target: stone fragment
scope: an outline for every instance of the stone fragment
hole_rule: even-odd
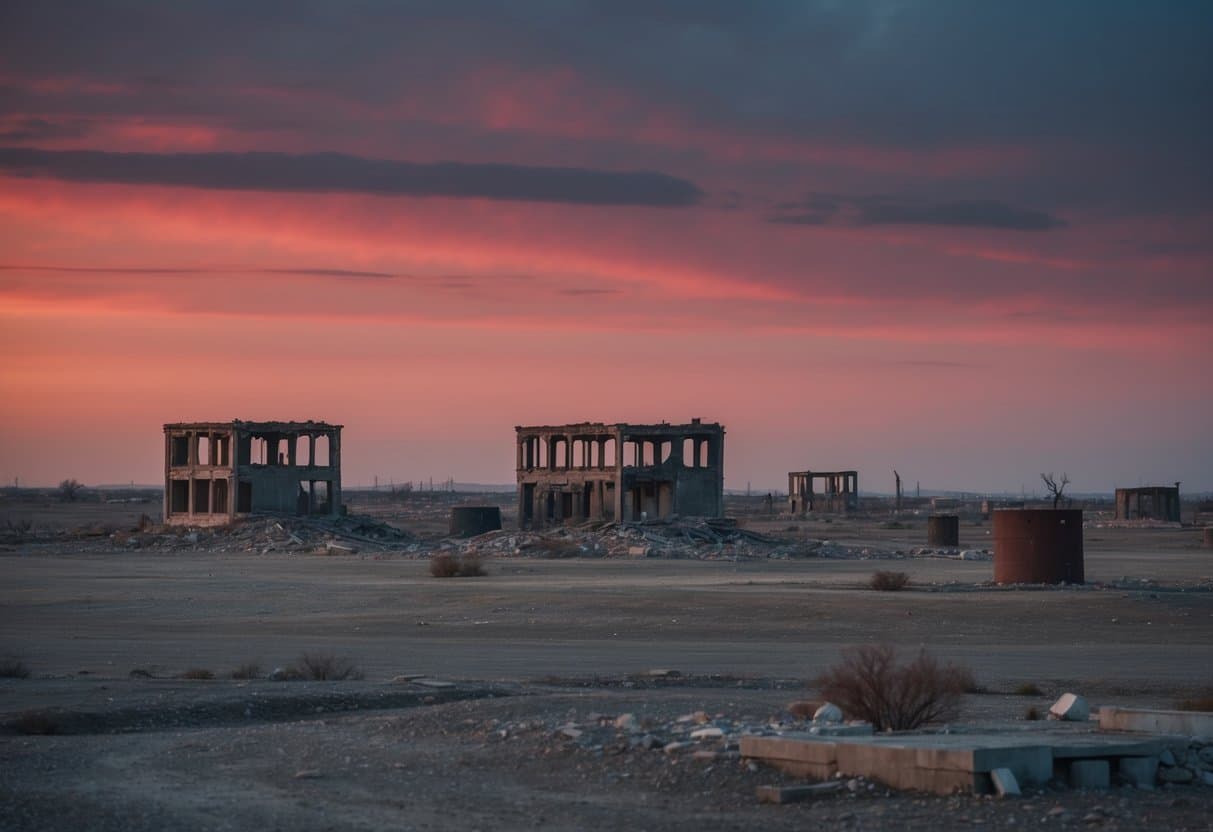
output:
[[[836,781],[806,785],[780,786],[757,786],[757,797],[759,802],[763,803],[784,804],[814,799],[829,795],[838,791],[843,787],[841,782]]]
[[[1118,774],[1122,780],[1134,786],[1145,784],[1153,785],[1156,780],[1159,764],[1159,758],[1155,756],[1148,757],[1121,757],[1118,763]]]
[[[1191,770],[1181,766],[1175,766],[1167,767],[1165,766],[1159,769],[1158,777],[1163,783],[1180,784],[1187,784],[1192,783],[1195,779],[1195,775]]]
[[[1013,772],[1007,768],[997,768],[990,771],[990,774],[996,793],[1001,797],[1021,795],[1021,791],[1017,780]]]
[[[1164,766],[1176,766],[1177,761],[1173,753],[1170,749],[1164,749],[1159,757],[1160,764]]]
[[[725,734],[719,727],[710,726],[691,731],[690,737],[695,740],[721,738]]]
[[[672,754],[692,746],[692,743],[680,741],[673,741],[664,745],[663,751],[668,754]]]
[[[640,730],[639,722],[633,714],[629,713],[625,713],[615,719],[614,725],[617,729],[630,732],[635,732]]]
[[[1068,721],[1085,721],[1089,718],[1090,710],[1087,700],[1081,696],[1071,693],[1065,693],[1050,708],[1051,718]]]
[[[1110,787],[1110,767],[1107,760],[1074,760],[1069,766],[1069,783],[1072,788],[1079,789],[1106,789]]]
[[[843,713],[839,707],[831,703],[827,702],[817,709],[813,716],[813,722],[831,724],[843,722]]]
[[[583,731],[575,727],[569,725],[567,726],[563,726],[560,730],[560,734],[570,739],[578,739],[583,735]]]

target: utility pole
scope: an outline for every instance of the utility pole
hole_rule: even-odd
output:
[[[895,480],[895,512],[899,514],[902,508],[902,485],[899,473],[894,468]]]

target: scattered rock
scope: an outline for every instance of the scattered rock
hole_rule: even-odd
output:
[[[831,703],[827,702],[815,711],[813,717],[813,722],[818,723],[828,724],[841,723],[843,720],[843,713],[839,707]]]

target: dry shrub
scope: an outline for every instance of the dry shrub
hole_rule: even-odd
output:
[[[1039,710],[1034,706],[1030,706],[1025,712],[1024,719],[1028,721],[1038,721],[1042,718]]]
[[[360,680],[364,678],[364,674],[350,661],[344,658],[339,658],[331,654],[322,654],[302,653],[298,659],[296,664],[288,670],[288,677],[292,671],[297,674],[299,678],[313,680],[325,681]]]
[[[885,591],[889,592],[902,590],[909,584],[910,580],[909,575],[903,572],[883,571],[876,571],[871,577],[869,585],[871,589],[878,591]]]
[[[842,649],[842,661],[815,679],[814,683],[825,699],[839,706],[848,716],[869,721],[877,731],[913,729],[927,723],[951,719],[958,714],[962,693],[974,682],[971,672],[965,667],[940,663],[923,649],[907,664],[898,667],[896,650],[888,645],[860,645]]]
[[[30,671],[27,665],[23,662],[19,660],[7,660],[0,662],[0,678],[8,678],[25,679],[30,676]]]
[[[486,574],[481,557],[472,551],[461,556],[452,553],[444,552],[435,555],[431,558],[429,570],[433,577],[447,578],[452,577],[478,577]]]
[[[454,554],[445,552],[436,554],[431,558],[429,568],[431,576],[441,578],[457,577],[460,571],[460,567],[458,559]]]
[[[1038,697],[1045,695],[1040,687],[1034,683],[1024,683],[1016,687],[1013,691],[1014,695]]]
[[[208,669],[202,668],[192,668],[183,672],[180,676],[181,679],[192,680],[210,680],[214,678],[213,672]]]
[[[1176,703],[1176,709],[1186,711],[1209,712],[1213,712],[1213,695],[1210,695],[1187,699],[1182,700]]]
[[[52,735],[58,733],[58,726],[54,719],[46,711],[25,711],[15,717],[11,724],[12,729],[21,734],[32,735]]]
[[[236,680],[247,680],[260,678],[262,671],[260,664],[256,662],[247,662],[238,666],[230,672],[230,678]]]

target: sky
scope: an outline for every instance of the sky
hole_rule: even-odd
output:
[[[1213,3],[1118,0],[927,2],[888,0],[520,0],[516,2],[5,2],[0,5],[0,481],[39,485],[74,477],[88,484],[160,481],[166,421],[316,419],[343,424],[344,481],[513,482],[514,425],[714,420],[725,424],[726,488],[785,489],[788,470],[858,469],[861,490],[892,492],[894,471],[925,488],[992,492],[1040,489],[1040,472],[1067,472],[1077,492],[1181,481],[1185,492],[1213,489]]]

